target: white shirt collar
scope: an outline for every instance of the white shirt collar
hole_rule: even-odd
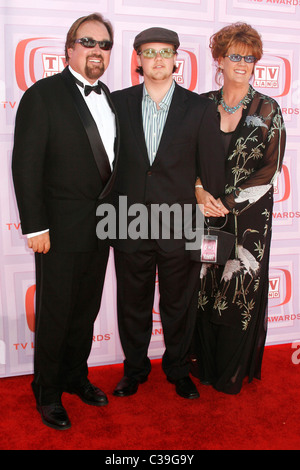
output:
[[[92,84],[85,79],[82,75],[72,69],[70,65],[68,66],[71,73],[80,81],[85,85],[87,85],[92,86],[97,84],[99,79],[98,79]]]

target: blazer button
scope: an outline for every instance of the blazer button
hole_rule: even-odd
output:
[[[149,176],[153,175],[152,174],[152,171],[148,171],[147,174]]]

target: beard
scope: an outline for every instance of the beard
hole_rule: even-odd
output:
[[[85,73],[87,77],[91,80],[95,80],[99,78],[104,74],[105,70],[104,62],[102,56],[93,56],[95,55],[87,57],[87,59],[85,69]],[[89,58],[90,60],[91,58],[96,59],[101,61],[98,63],[93,63],[89,62]]]

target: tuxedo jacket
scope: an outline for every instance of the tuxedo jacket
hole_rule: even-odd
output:
[[[50,229],[51,247],[57,251],[91,251],[103,246],[104,242],[99,242],[96,235],[96,212],[98,205],[108,199],[116,175],[117,157],[115,157],[113,172],[111,171],[108,158],[95,122],[78,88],[70,71],[67,67],[62,73],[40,80],[24,93],[17,112],[12,163],[13,177],[22,230],[24,234]],[[102,84],[111,107],[115,113],[108,88]],[[115,155],[118,156],[119,135],[117,119],[117,135],[115,143]]]
[[[150,166],[143,129],[142,112],[143,84],[112,93],[112,98],[119,118],[120,130],[120,152],[118,169],[114,187],[117,202],[120,196],[127,196],[128,206],[137,203],[150,207],[154,204],[180,205],[189,204],[196,206],[195,191],[196,176],[200,176],[204,188],[217,198],[224,193],[225,183],[225,160],[216,108],[207,99],[176,84],[167,119],[155,160]],[[115,245],[118,249],[127,252],[133,252],[138,249],[141,240],[124,239],[118,238]],[[166,240],[162,237],[157,240],[162,249],[166,251],[172,251],[185,243],[185,239],[179,240],[174,239]],[[134,220],[128,217],[128,225]],[[172,221],[169,231],[172,232]]]

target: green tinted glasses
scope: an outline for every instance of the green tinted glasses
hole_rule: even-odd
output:
[[[143,51],[138,52],[138,55],[144,55],[142,56],[149,59],[156,58],[157,54],[159,53],[161,57],[166,59],[171,58],[176,54],[175,50],[171,48],[165,48],[158,51],[154,49],[150,48]]]

